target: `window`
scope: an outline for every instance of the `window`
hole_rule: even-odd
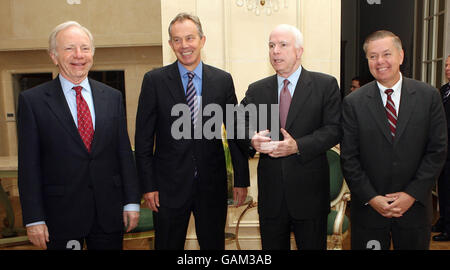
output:
[[[20,73],[12,75],[13,87],[15,106],[17,109],[18,101],[18,97],[20,92],[31,88],[53,79],[52,73]],[[104,83],[122,92],[125,107],[125,92],[124,71],[89,71],[89,77],[96,80]]]
[[[16,74],[12,74],[13,90],[14,98],[14,102],[16,110],[17,110],[18,106],[18,99],[20,92],[31,88],[53,79],[52,77],[52,73],[20,73]]]
[[[94,71],[90,70],[88,76],[93,79],[104,83],[118,90],[122,93],[123,98],[124,106],[126,108],[125,83],[124,78],[124,71],[122,70],[110,71]],[[126,109],[125,109],[125,114],[126,113]]]
[[[445,58],[444,53],[444,45],[445,11],[446,7],[445,0],[418,0],[416,8],[416,29],[418,29],[416,33],[416,56],[418,56],[416,61],[415,78],[428,83],[438,88],[443,84],[443,75]]]
[[[16,74],[12,74],[13,87],[15,110],[17,110],[18,106],[18,98],[19,94],[23,91],[31,88],[53,79],[52,73],[20,73]],[[126,108],[125,88],[124,75],[124,71],[89,71],[89,77],[96,80],[104,83],[122,92],[123,97],[124,107]]]

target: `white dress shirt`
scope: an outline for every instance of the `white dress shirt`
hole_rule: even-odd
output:
[[[284,86],[284,81],[286,78],[289,82],[288,86],[287,86],[292,98],[294,94],[297,83],[301,74],[302,68],[301,64],[298,69],[292,74],[287,78],[282,77],[278,75],[277,74],[278,92],[278,102],[279,104],[280,95],[282,90]]]
[[[402,79],[402,75],[400,72],[400,78],[399,80],[393,87],[389,88],[384,86],[380,83],[377,80],[377,84],[380,90],[380,94],[382,99],[383,105],[385,108],[387,101],[387,95],[385,92],[386,89],[392,89],[393,91],[394,92],[390,95],[395,105],[395,108],[397,116],[398,116],[400,104],[401,95]]]

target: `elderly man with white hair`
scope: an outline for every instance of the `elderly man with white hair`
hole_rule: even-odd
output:
[[[250,85],[242,102],[243,105],[253,104],[257,107],[266,106],[270,108],[279,103],[279,114],[270,111],[265,115],[258,115],[258,119],[268,119],[272,116],[279,117],[279,121],[268,121],[267,126],[258,126],[257,131],[248,141],[251,157],[257,150],[260,154],[258,168],[258,209],[263,249],[290,249],[290,232],[294,231],[297,249],[326,249],[327,216],[330,210],[329,199],[329,172],[326,151],[338,143],[341,137],[340,121],[341,109],[340,93],[336,79],[328,75],[307,70],[300,65],[303,52],[303,36],[296,27],[288,25],[279,25],[271,33],[269,39],[269,51],[270,61],[276,74],[255,82]],[[275,122],[279,122],[278,126],[270,126]]]
[[[88,249],[122,249],[124,226],[128,232],[138,225],[140,194],[136,170],[127,131],[122,95],[119,91],[87,77],[89,71],[93,63],[94,45],[92,36],[88,29],[73,21],[69,21],[56,26],[49,37],[49,53],[52,60],[59,70],[59,74],[55,79],[23,92],[19,95],[18,122],[18,181],[23,219],[30,242],[43,249],[82,249],[85,241]]]

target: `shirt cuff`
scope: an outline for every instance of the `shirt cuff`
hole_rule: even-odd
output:
[[[45,222],[44,221],[40,221],[38,222],[37,222],[26,224],[26,228],[27,227],[38,225],[45,225]]]
[[[124,206],[124,211],[129,211],[140,212],[140,205],[138,204],[128,204]]]

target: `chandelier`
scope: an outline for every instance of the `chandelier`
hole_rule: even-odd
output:
[[[236,5],[239,7],[247,6],[246,7],[249,11],[253,11],[258,17],[262,12],[264,12],[269,16],[274,12],[278,12],[280,8],[280,2],[283,2],[283,7],[286,8],[288,7],[287,0],[236,0]]]

